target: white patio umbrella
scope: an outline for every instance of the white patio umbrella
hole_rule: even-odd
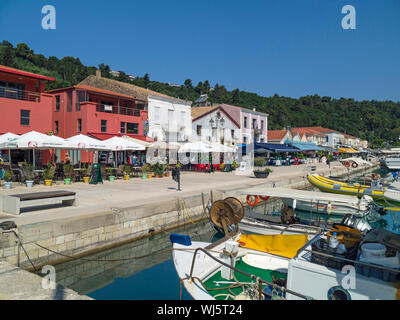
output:
[[[210,144],[213,150],[212,151],[212,152],[229,153],[235,153],[236,151],[236,149],[227,146],[219,143],[212,143]]]
[[[102,141],[106,143],[109,148],[109,150],[119,152],[117,151],[136,150],[146,150],[145,146],[142,145],[128,140],[129,139],[119,137],[115,137]],[[117,164],[117,159],[115,159],[115,168]]]
[[[19,137],[20,136],[12,133],[7,133],[0,136],[0,149],[7,149],[9,150],[9,154],[8,152],[9,158],[9,163],[11,166],[11,152],[10,148],[8,148],[8,144]]]
[[[128,136],[122,136],[122,138],[128,140],[128,141],[136,143],[144,146],[147,147],[152,143],[138,139],[133,138]]]
[[[69,143],[65,141],[65,139],[55,136],[51,136],[40,133],[35,131],[31,131],[18,137],[18,138],[7,143],[8,148],[13,149],[33,149],[33,164],[35,167],[35,149],[72,149]]]
[[[82,134],[80,134],[75,136],[65,139],[71,146],[71,148],[75,149],[88,150],[110,150],[109,146],[106,142],[92,138]]]
[[[189,142],[184,144],[180,147],[178,152],[181,153],[185,153],[189,152],[194,153],[204,153],[213,152],[213,149],[211,145],[207,143],[200,141],[196,142]]]

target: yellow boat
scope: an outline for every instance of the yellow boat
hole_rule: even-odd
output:
[[[392,203],[394,199],[397,202],[397,200],[385,194],[388,188],[384,187],[378,189],[374,189],[367,185],[363,185],[356,183],[353,184],[334,180],[321,176],[317,174],[311,174],[307,176],[309,182],[320,190],[324,192],[334,193],[339,194],[354,195],[360,197],[367,195],[371,197],[376,200],[383,200]]]

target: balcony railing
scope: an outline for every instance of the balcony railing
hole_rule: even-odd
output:
[[[11,99],[28,101],[35,102],[40,102],[40,93],[36,92],[32,92],[24,90],[22,90],[14,88],[0,86],[0,98],[4,98]]]
[[[96,111],[99,112],[109,113],[116,114],[132,116],[139,117],[140,115],[140,109],[129,108],[120,106],[108,105],[100,104],[96,104]]]

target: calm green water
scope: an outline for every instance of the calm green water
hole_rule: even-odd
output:
[[[56,265],[57,277],[57,282],[81,294],[86,295],[98,300],[179,300],[179,279],[176,273],[172,259],[171,250],[172,246],[169,239],[170,233],[163,233],[150,238],[140,240],[86,257],[84,259],[99,260],[119,260],[114,262],[90,261],[78,260]],[[174,230],[175,233],[189,234],[194,241],[214,242],[217,236],[216,232],[208,221]],[[192,299],[183,289],[182,299]],[[139,257],[136,259],[130,259],[132,257]],[[121,259],[129,259],[124,261]]]

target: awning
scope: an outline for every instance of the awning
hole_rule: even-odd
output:
[[[302,151],[325,151],[325,149],[311,142],[289,142],[291,143],[287,143],[290,145],[301,150]]]
[[[281,144],[263,143],[254,143],[254,151],[257,152],[257,149],[266,149],[276,153],[283,152],[297,152],[301,151],[301,150],[295,147],[292,147],[286,144]]]
[[[147,137],[143,135],[129,134],[118,134],[104,133],[92,132],[88,132],[88,135],[95,138],[102,140],[106,140],[111,138],[114,137],[121,137],[126,136],[135,139],[141,140],[147,142],[154,142],[154,140]]]

